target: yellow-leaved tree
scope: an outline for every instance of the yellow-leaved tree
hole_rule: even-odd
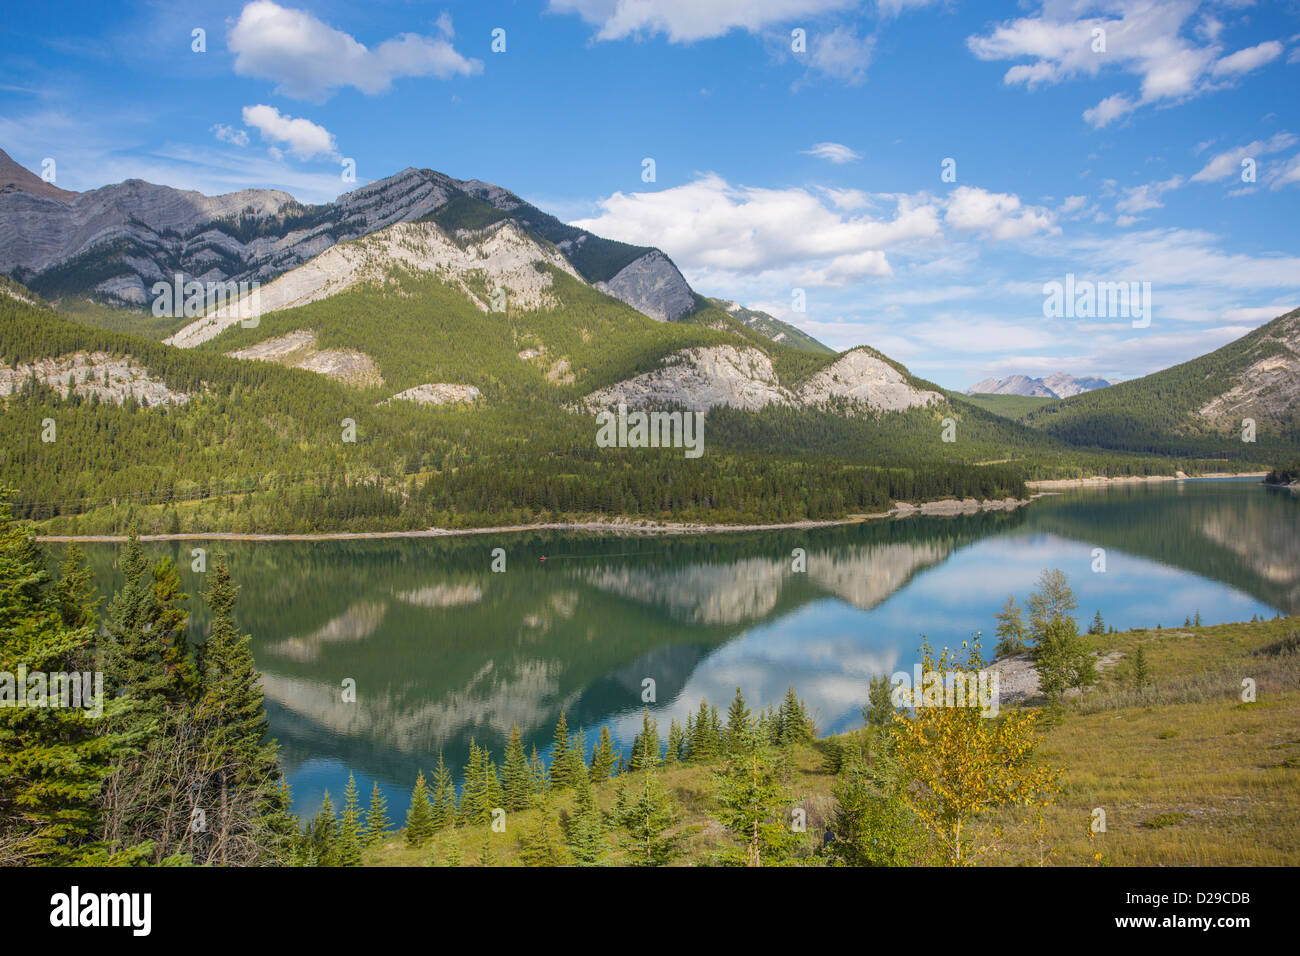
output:
[[[1036,714],[1018,709],[1005,713],[945,699],[937,703],[931,699],[924,705],[899,710],[889,725],[893,757],[902,778],[901,798],[936,840],[942,859],[950,865],[970,865],[993,844],[986,838],[999,836],[996,828],[988,833],[988,816],[1008,806],[1041,807],[1050,804],[1059,789],[1060,770],[1043,766],[1034,760]],[[956,653],[945,648],[937,657],[923,637],[922,674],[938,673],[952,683],[974,689],[984,666],[978,642],[963,642],[968,659],[959,663]]]

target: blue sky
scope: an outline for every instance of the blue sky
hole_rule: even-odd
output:
[[[606,236],[662,247],[699,291],[770,311],[838,348],[869,343],[946,387],[964,387],[985,376],[1066,372],[1126,379],[1203,354],[1300,303],[1300,258],[1294,233],[1300,207],[1300,2],[1170,2],[843,0],[522,0],[512,3],[55,3],[10,5],[0,44],[0,147],[32,170],[54,158],[58,185],[79,191],[133,177],[213,193],[254,186],[281,188],[314,203],[411,165],[499,183],[558,216]],[[1069,275],[1083,281],[1150,282],[1153,310],[1146,328],[1123,317],[1045,318],[1043,285]],[[205,52],[193,52],[193,30],[205,30]],[[341,177],[344,160],[355,161],[356,183]],[[645,158],[655,160],[655,181],[642,180]],[[955,160],[955,181],[941,177],[944,159]],[[505,52],[492,51],[495,29],[504,30]],[[1253,162],[1254,181],[1243,181],[1242,160]]]

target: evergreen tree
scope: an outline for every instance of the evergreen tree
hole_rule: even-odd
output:
[[[549,782],[546,768],[538,753],[535,744],[532,748],[529,762],[534,796],[549,790]]]
[[[502,775],[502,788],[505,808],[512,812],[524,809],[530,804],[533,791],[533,782],[527,756],[524,751],[518,726],[514,725],[511,730],[505,753]]]
[[[105,721],[90,721],[75,707],[0,707],[0,865],[24,863],[58,864],[75,863],[102,852],[99,795],[102,782],[129,754],[127,739],[95,725],[111,725],[123,709],[120,701],[103,701]],[[0,672],[15,676],[21,667],[29,673],[69,673],[87,669],[92,659],[93,608],[81,585],[71,580],[64,589],[51,589],[43,557],[33,537],[13,524],[8,500],[0,496]],[[0,678],[0,692],[11,701],[29,688],[20,688],[12,676]],[[70,563],[64,562],[65,582]],[[92,706],[83,696],[83,709]]]
[[[741,689],[737,687],[735,696],[728,712],[728,720],[726,736],[726,748],[729,753],[735,753],[740,752],[751,738],[751,733],[754,728],[750,711],[743,697]]]
[[[785,697],[779,711],[776,716],[777,731],[777,742],[784,746],[809,742],[813,737],[815,732],[804,705],[795,693],[793,686],[789,686]]]
[[[339,835],[339,827],[335,809],[328,790],[324,790],[321,807],[309,826],[309,838],[312,854],[320,866],[336,866]]]
[[[221,759],[220,774],[226,788],[242,788],[257,795],[257,804],[269,812],[279,807],[281,780],[278,759],[278,744],[266,739],[267,727],[260,673],[255,669],[248,635],[240,633],[232,618],[238,587],[232,582],[224,556],[218,554],[204,598],[212,613],[212,624],[204,649],[203,701],[202,712],[211,715],[217,724],[213,745]]]
[[[369,806],[364,823],[363,842],[366,847],[374,847],[383,841],[384,837],[391,828],[392,824],[387,815],[387,800],[376,781],[373,785]]]
[[[358,792],[353,774],[350,773],[348,783],[345,790],[345,800],[335,857],[335,866],[361,866],[361,813]]]
[[[1140,690],[1150,683],[1150,669],[1143,646],[1139,644],[1134,653],[1132,660],[1132,671],[1134,687]]]
[[[702,699],[693,727],[693,734],[690,745],[692,759],[699,760],[707,760],[717,754],[716,742],[711,731],[710,711],[706,700]]]
[[[469,743],[469,754],[463,772],[461,793],[458,816],[458,823],[462,825],[483,822],[490,809],[487,805],[487,794],[488,786],[483,765],[483,756],[473,737]]]
[[[570,758],[571,743],[565,714],[562,712],[555,728],[550,767],[550,788],[559,791],[573,786],[572,772],[573,768]]]
[[[594,783],[603,783],[609,779],[613,771],[615,763],[615,757],[612,746],[612,742],[608,727],[602,726],[600,735],[597,743],[593,748],[589,776]]]
[[[183,617],[176,605],[159,606],[153,571],[146,561],[137,537],[133,531],[119,556],[118,566],[126,581],[110,602],[105,630],[105,681],[113,693],[130,697],[132,705],[125,723],[126,730],[144,737],[158,731],[165,714],[183,709],[188,704],[187,669],[180,659],[184,642],[175,631]]]
[[[716,796],[720,806],[719,821],[736,837],[740,845],[739,860],[748,866],[769,865],[787,860],[797,842],[797,837],[786,824],[786,816],[791,806],[791,796],[781,784],[778,771],[766,749],[751,730],[746,737],[735,742],[733,754],[725,768],[716,775]]]
[[[496,859],[491,840],[492,830],[489,828],[484,830],[484,835],[479,850],[476,862],[476,865],[480,867],[492,867],[496,865]]]
[[[601,815],[596,805],[591,780],[584,773],[576,783],[574,809],[568,820],[565,830],[568,847],[574,861],[581,865],[597,865],[604,856],[605,848]]]
[[[526,866],[566,866],[571,860],[564,837],[552,804],[549,790],[535,797],[535,815],[519,837],[519,861]]]
[[[98,621],[97,611],[100,600],[94,589],[93,573],[85,562],[84,553],[76,543],[71,543],[60,566],[59,578],[52,590],[61,618],[68,628],[93,627]]]
[[[1100,610],[1097,610],[1087,633],[1091,635],[1102,635],[1106,634],[1106,627],[1103,619]]]
[[[654,772],[648,768],[642,772],[643,785],[634,799],[624,795],[625,806],[618,814],[618,824],[628,836],[630,843],[628,850],[630,863],[635,866],[662,866],[671,862],[680,852],[679,839],[670,832],[679,815],[671,796],[665,791]]]
[[[427,786],[422,771],[417,773],[417,779],[406,818],[405,839],[409,846],[421,847],[434,832],[433,819],[433,808],[430,802]]]
[[[434,772],[432,788],[433,794],[430,819],[431,833],[456,825],[458,816],[457,795],[454,779],[444,762],[443,755],[440,750],[437,765]]]
[[[665,764],[674,764],[684,757],[685,739],[681,725],[676,719],[672,719],[665,752]]]
[[[661,744],[657,728],[657,722],[650,715],[647,708],[643,714],[643,727],[633,741],[629,768],[634,771],[657,767],[662,763]]]

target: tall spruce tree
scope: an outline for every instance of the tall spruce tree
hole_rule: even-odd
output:
[[[442,752],[440,751],[432,782],[431,829],[435,832],[457,825],[458,803],[455,783],[450,770],[446,767]]]
[[[658,767],[662,762],[661,740],[658,733],[657,722],[646,709],[643,714],[643,727],[634,740],[629,765],[630,770],[635,771]]]
[[[363,837],[363,844],[369,848],[377,845],[381,842],[392,827],[392,823],[387,814],[387,800],[376,781],[373,786],[369,805],[364,822]]]
[[[598,741],[593,749],[589,774],[591,781],[598,784],[608,780],[613,772],[616,760],[608,727],[602,726]]]
[[[523,748],[519,729],[517,724],[512,727],[506,748],[502,772],[502,786],[505,808],[512,812],[524,809],[530,804],[533,792],[533,783],[527,757]]]
[[[406,818],[405,837],[409,846],[420,847],[427,841],[434,831],[433,822],[433,809],[430,802],[428,790],[423,773],[419,771]]]
[[[555,728],[550,766],[550,788],[559,791],[573,786],[572,772],[573,768],[570,758],[571,743],[565,714],[562,712]]]
[[[337,866],[361,866],[362,833],[361,835],[362,822],[359,797],[354,775],[350,773],[348,783],[345,789],[345,800],[339,832],[338,847],[335,860]]]
[[[14,706],[20,695],[28,702],[34,689],[49,695],[54,687],[19,686],[15,677],[22,668],[30,675],[70,673],[86,670],[92,661],[93,609],[79,584],[62,590],[52,589],[41,551],[30,534],[13,525],[8,500],[0,496],[0,696],[9,706],[0,707],[0,866],[24,863],[55,864],[107,861],[99,815],[99,795],[102,782],[130,752],[125,737],[104,731],[122,711],[119,702],[103,701],[105,721],[87,720],[77,707]],[[82,696],[82,709],[90,709],[91,702]]]
[[[629,862],[635,866],[664,866],[680,854],[680,839],[670,831],[679,818],[679,813],[670,795],[666,792],[655,773],[648,768],[641,773],[642,787],[633,797],[625,797],[626,805],[618,814],[618,824],[629,838],[628,853]]]
[[[726,748],[729,753],[736,753],[741,752],[751,739],[754,726],[751,714],[742,694],[741,688],[737,687],[735,697],[729,709],[726,736]]]

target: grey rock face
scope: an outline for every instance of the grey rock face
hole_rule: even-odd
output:
[[[694,294],[680,272],[667,256],[658,250],[652,250],[629,264],[608,281],[596,283],[596,287],[658,321],[675,321],[695,308]]]
[[[96,294],[136,308],[147,305],[154,282],[171,280],[178,271],[184,280],[268,282],[341,243],[436,212],[453,198],[466,196],[500,209],[524,228],[558,244],[570,259],[585,241],[604,241],[546,215],[504,188],[477,180],[459,181],[432,170],[410,168],[344,194],[332,203],[305,207],[283,191],[250,189],[213,197],[134,180],[80,193],[54,189],[10,160],[10,174],[0,161],[0,271],[53,296],[67,292]],[[694,294],[675,266],[661,251],[649,249],[597,287],[655,319],[676,320],[695,308]],[[642,249],[609,243],[635,257]]]

